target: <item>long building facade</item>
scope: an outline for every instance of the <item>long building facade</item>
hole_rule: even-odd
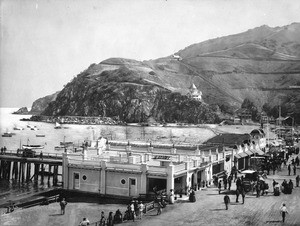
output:
[[[174,147],[168,153],[164,152],[159,153],[148,149],[144,152],[131,150],[127,145],[126,150],[115,150],[111,148],[102,152],[86,149],[83,154],[69,153],[65,153],[63,159],[63,188],[69,190],[77,190],[105,195],[134,196],[151,193],[155,190],[167,190],[174,189],[176,193],[186,192],[190,187],[197,188],[204,183],[210,185],[213,179],[213,173],[217,174],[226,170],[230,171],[231,165],[231,161],[226,161],[226,152],[222,150],[220,153],[216,148],[213,155],[211,150],[205,153],[195,149],[194,154],[189,153],[188,155],[177,154]]]
[[[174,189],[175,193],[185,193],[191,188],[198,189],[201,187],[211,186],[215,178],[221,177],[225,174],[229,175],[234,164],[240,170],[249,168],[250,157],[256,155],[263,155],[264,153],[259,145],[262,142],[252,142],[246,147],[244,144],[238,145],[234,148],[228,148],[220,146],[202,146],[193,150],[178,150],[174,147],[161,149],[163,148],[146,147],[142,148],[132,147],[130,145],[118,146],[103,145],[103,141],[101,146],[91,147],[85,147],[82,153],[64,153],[63,158],[63,188],[67,190],[75,190],[103,195],[130,197],[136,197],[142,195],[152,194],[157,191]],[[259,139],[263,138],[255,135],[255,139]]]

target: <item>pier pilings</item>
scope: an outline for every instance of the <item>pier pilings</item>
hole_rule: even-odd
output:
[[[52,182],[55,187],[58,183],[58,176],[62,174],[59,173],[62,171],[62,158],[53,157],[48,159],[46,158],[41,159],[36,157],[28,158],[21,157],[17,155],[0,155],[0,179],[9,180],[15,180],[21,182],[28,182],[32,180],[32,179],[36,182],[40,181],[43,185],[46,176],[49,185],[52,177]]]

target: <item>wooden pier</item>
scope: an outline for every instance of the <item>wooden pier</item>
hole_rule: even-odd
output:
[[[52,182],[55,187],[58,183],[58,177],[60,172],[59,167],[63,168],[62,167],[62,154],[44,153],[42,155],[38,154],[30,157],[25,157],[21,155],[18,152],[11,151],[0,154],[0,178],[2,179],[9,180],[13,179],[22,182],[27,182],[33,179],[36,183],[40,177],[41,183],[43,184],[46,177],[49,184],[50,182],[50,178],[53,178]]]

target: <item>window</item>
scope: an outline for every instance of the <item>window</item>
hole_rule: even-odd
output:
[[[123,178],[121,181],[121,185],[122,183],[124,185],[126,182],[125,178],[124,180]]]
[[[85,175],[83,175],[82,179],[85,180],[87,179],[87,176]]]
[[[136,180],[135,179],[131,179],[131,185],[135,185],[136,184]]]

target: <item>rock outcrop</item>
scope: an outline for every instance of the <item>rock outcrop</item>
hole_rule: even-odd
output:
[[[22,107],[15,112],[12,113],[14,114],[29,114],[29,112],[27,108],[28,107]]]

